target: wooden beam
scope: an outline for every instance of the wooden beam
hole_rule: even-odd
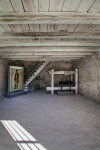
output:
[[[22,12],[18,13],[0,13],[0,24],[100,24],[100,13],[88,13],[72,12],[29,12],[31,13],[25,12]]]
[[[5,37],[8,38],[17,38],[15,37],[22,38],[35,38],[33,37],[38,38],[59,38],[57,39],[61,38],[59,39],[64,38],[70,38],[74,39],[75,38],[82,39],[86,39],[84,38],[89,39],[100,39],[100,32],[92,32],[94,31],[88,32],[90,31],[86,32],[85,31],[83,32],[70,32],[64,31],[48,32],[35,32],[27,31],[24,31],[20,32],[0,32],[0,39],[5,38]]]
[[[34,38],[34,40],[30,39],[31,40],[23,39],[23,40],[21,39],[17,40],[19,39],[3,40],[5,39],[1,40],[0,41],[0,47],[25,47],[25,46],[29,47],[33,47],[34,46],[38,48],[36,49],[42,49],[39,47],[43,46],[41,47],[45,46],[46,47],[50,47],[54,48],[52,47],[56,46],[62,47],[67,46],[72,46],[70,47],[76,46],[74,47],[81,46],[85,46],[89,47],[89,46],[93,47],[96,46],[94,47],[100,46],[100,41],[98,40],[94,40],[94,39],[90,41],[91,40],[83,40],[85,39],[81,40],[82,39],[78,40],[80,39],[76,40],[70,40],[72,41],[64,39],[62,40],[58,40],[53,38],[53,39],[50,40],[50,38],[48,42],[48,40],[39,39],[35,40]],[[45,47],[44,49],[46,49]]]
[[[63,74],[66,72],[64,71],[53,71],[55,70],[51,71],[53,70],[49,71],[49,74],[55,74],[53,75],[57,74],[55,75]],[[68,71],[66,75],[71,75],[75,74],[75,71]]]
[[[33,52],[37,53],[36,52],[40,53],[43,52],[41,53],[46,52],[93,52],[100,51],[100,47],[96,46],[98,47],[88,47],[90,46],[86,47],[71,47],[73,46],[69,47],[71,46],[65,47],[59,46],[61,47],[1,47],[0,50],[1,54],[3,52],[4,53],[17,52],[15,53],[23,52],[21,53],[28,52],[30,53],[31,52],[35,53]]]
[[[54,88],[50,87],[46,87],[47,92],[48,91],[53,91],[51,90],[56,91],[56,90],[59,91],[61,90],[61,87],[52,87]],[[62,90],[70,90],[70,87],[62,87]],[[71,90],[76,90],[76,87],[71,87]]]
[[[83,54],[83,56],[87,55],[91,55],[91,52],[47,52],[49,51],[45,52],[27,52],[29,51],[25,52],[4,52],[6,51],[2,52],[4,51],[0,52],[0,55],[5,56],[26,56],[24,55],[29,56],[74,56],[72,55],[77,56],[82,56]]]
[[[63,62],[68,61],[79,60],[81,58],[58,58],[60,59],[55,58],[57,59],[53,58],[45,59],[41,58],[43,59],[33,58],[29,59],[23,58],[7,58],[7,60],[12,61],[16,60],[20,60],[21,62],[21,60],[26,61],[65,61]]]
[[[55,89],[54,84],[54,75],[57,74],[55,75],[60,74],[65,74],[64,71],[54,71],[54,70],[53,68],[50,72],[49,70],[49,74],[51,74],[51,87],[47,87],[46,90],[48,90],[48,88],[51,88],[51,94],[54,94],[54,87]],[[78,91],[78,69],[75,69],[75,71],[69,71],[65,72],[68,73],[65,75],[70,75],[75,74],[75,84],[74,89],[75,87],[75,92],[77,95]],[[67,88],[69,88],[68,86]]]
[[[35,56],[29,55],[31,56],[27,55],[29,56],[25,55],[19,56],[21,55],[17,55],[13,56],[15,55],[10,56],[8,55],[4,55],[6,56],[2,56],[2,58],[13,58],[11,59],[16,58],[23,58],[28,59],[29,58],[30,59],[35,58],[40,59],[44,58],[42,59],[46,59],[55,58],[53,59],[58,58],[56,59],[63,58],[61,59],[68,58],[77,58],[86,57],[83,55],[78,55],[80,56],[76,55],[77,56],[73,55],[67,55],[69,56],[66,55],[62,56],[64,55],[60,56]]]
[[[40,53],[31,53],[36,56],[36,55],[39,56],[53,56],[51,55],[56,56],[70,56],[68,55],[72,56],[70,55],[74,56],[72,55],[77,56],[82,56],[83,54],[83,56],[87,55],[91,55],[91,52],[82,52],[84,53],[80,52],[59,52],[61,53],[57,52],[44,52],[46,53],[40,52],[42,53],[38,52]]]

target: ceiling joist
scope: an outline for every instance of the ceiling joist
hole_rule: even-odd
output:
[[[90,46],[86,47],[76,47],[78,46],[74,47],[75,46],[71,47],[73,46],[69,47],[71,46],[65,47],[60,47],[62,46],[58,47],[1,47],[0,49],[0,53],[12,53],[10,52],[15,53],[13,52],[17,53],[21,52],[20,53],[28,52],[26,53],[30,52],[41,53],[46,52],[44,53],[57,52],[75,52],[73,53],[80,52],[93,52],[100,51],[100,47],[96,46],[98,47],[88,47]]]
[[[6,55],[1,57],[4,58],[8,58],[6,59],[10,58],[15,59],[13,58],[17,59],[20,58],[20,59],[24,58],[25,59],[39,59],[37,60],[42,59],[53,59],[51,58],[56,59],[60,59],[71,58],[69,59],[74,58],[79,58],[86,57],[84,55],[78,56],[79,55],[74,56],[76,55],[72,55],[64,56],[66,55],[62,56],[53,56],[55,55],[51,56],[34,56],[30,55],[32,56],[25,55],[21,56],[22,55],[18,55],[12,56],[14,55],[10,56]]]
[[[74,12],[76,13],[72,12],[29,12],[31,13],[27,12],[22,12],[18,13],[0,13],[0,24],[100,24],[100,13],[86,13]]]
[[[65,56],[80,56],[91,55],[91,52],[0,52],[0,55],[5,56],[59,56],[57,57],[62,56],[64,57]]]
[[[81,58],[69,58],[63,59],[65,58],[61,59],[29,59],[21,58],[23,59],[17,58],[18,59],[13,58],[12,60],[12,58],[8,58],[7,60],[12,61],[17,61],[15,60],[22,61],[49,61],[58,62],[59,61],[64,62],[62,61],[66,62],[75,60],[79,60]]]
[[[94,31],[88,32],[90,31],[86,32],[70,32],[64,31],[48,32],[32,32],[30,31],[26,32],[28,31],[25,31],[21,32],[0,32],[0,39],[5,38],[5,37],[8,38],[35,38],[33,37],[38,38],[61,38],[59,39],[64,38],[70,38],[74,39],[75,38],[82,39],[86,38],[87,39],[100,39],[100,32],[92,32]]]
[[[93,49],[92,47],[100,47],[100,41],[98,40],[94,40],[94,39],[90,41],[91,40],[80,40],[78,39],[77,41],[73,40],[68,40],[62,41],[64,40],[59,40],[55,39],[50,41],[46,40],[48,41],[44,40],[31,40],[33,39],[27,40],[28,39],[24,40],[26,39],[21,40],[23,39],[18,40],[18,39],[16,40],[12,39],[10,40],[6,40],[0,41],[0,47],[3,47],[1,48],[6,47],[4,48],[14,47],[14,48],[16,47],[21,48],[19,47],[24,47],[29,48],[30,46],[30,48],[34,46],[38,48],[35,48],[41,50],[45,49],[43,50],[48,49],[48,50],[51,49],[55,49],[56,46],[60,48],[57,49],[61,49],[67,46],[68,48],[68,46],[73,47],[73,46],[76,47],[80,47],[78,46],[82,47],[84,46],[85,47],[91,47]]]

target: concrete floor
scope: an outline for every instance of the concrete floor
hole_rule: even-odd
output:
[[[21,96],[9,99],[7,98],[3,98],[0,102],[0,120],[15,120],[17,121],[30,133],[48,150],[100,150],[100,105],[88,100],[83,97],[79,95],[69,96],[63,96],[51,95],[47,93],[43,92],[34,92],[26,95]],[[1,122],[0,125],[0,150],[19,150],[19,149],[14,141],[2,124]]]

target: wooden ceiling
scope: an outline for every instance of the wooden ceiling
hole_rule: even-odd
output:
[[[0,0],[0,56],[9,60],[24,60],[43,61],[47,60],[52,61],[66,61],[75,59],[79,59],[91,54],[95,51],[99,51],[100,47],[100,0],[42,0]]]

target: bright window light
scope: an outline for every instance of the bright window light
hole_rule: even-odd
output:
[[[44,148],[41,144],[37,143],[35,144],[39,150],[48,150]]]
[[[23,140],[20,136],[13,128],[8,122],[9,121],[3,121],[1,122],[5,124],[5,125],[9,130],[11,134],[12,137],[12,134],[14,138],[15,136],[16,141],[23,141]]]
[[[27,145],[29,144],[23,143],[19,143],[21,144],[16,144],[21,148],[23,148],[20,150],[33,150]]]
[[[18,147],[22,150],[48,150],[44,148],[41,144],[37,143],[37,140],[27,131],[16,121],[14,120],[1,120],[2,123],[12,137],[16,142],[17,140],[17,143]]]
[[[33,150],[39,150],[34,144],[30,143],[27,145]]]
[[[28,137],[30,141],[36,141],[36,139],[29,133],[16,121],[13,121],[13,122],[24,134]]]
[[[29,140],[25,134],[20,130],[19,129],[12,121],[8,121],[8,122],[14,129],[21,137],[24,141],[29,141]]]

